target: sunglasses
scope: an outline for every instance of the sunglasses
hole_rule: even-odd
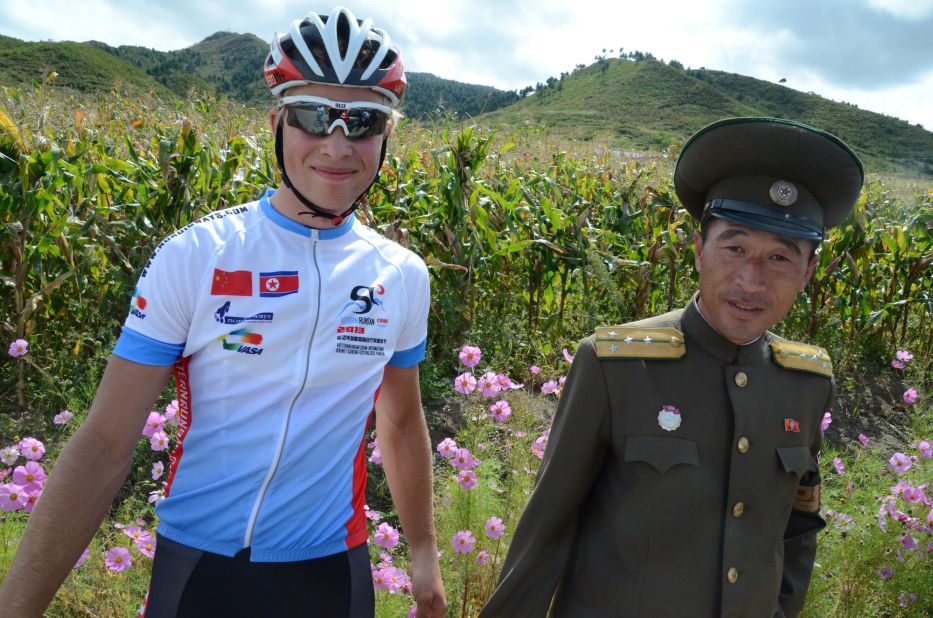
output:
[[[282,97],[281,104],[287,109],[286,120],[288,125],[299,129],[315,137],[323,137],[331,134],[337,126],[341,126],[347,139],[358,139],[384,134],[393,112],[392,108],[377,103],[358,101],[349,102],[335,101],[315,96],[297,95]]]

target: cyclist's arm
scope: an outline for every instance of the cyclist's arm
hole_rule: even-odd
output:
[[[152,406],[167,382],[172,367],[141,365],[113,355],[107,366],[90,411],[83,425],[69,441],[58,457],[43,493],[31,515],[17,553],[0,589],[0,615],[26,618],[41,616],[79,556],[88,545],[129,471],[135,447]]]
[[[432,504],[432,460],[429,436],[421,405],[418,366],[404,368],[387,365],[376,407],[376,432],[385,472],[402,527],[412,551],[412,592],[417,604],[417,617],[440,618],[444,615],[446,604],[438,563]]]

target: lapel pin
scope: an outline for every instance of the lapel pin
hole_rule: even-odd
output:
[[[673,406],[668,405],[664,405],[658,415],[658,421],[661,428],[667,431],[672,431],[677,429],[681,424],[681,417],[679,409]]]

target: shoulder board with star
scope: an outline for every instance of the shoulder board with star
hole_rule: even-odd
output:
[[[656,327],[620,326],[598,327],[595,334],[595,345],[598,358],[680,359],[686,352],[683,333],[675,328]]]
[[[772,357],[776,364],[786,369],[818,374],[829,378],[833,378],[832,362],[826,350],[820,347],[791,341],[778,339],[770,343]]]

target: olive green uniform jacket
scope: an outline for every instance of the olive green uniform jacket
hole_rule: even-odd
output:
[[[481,614],[482,618],[543,617],[551,607],[551,615],[570,618],[623,617],[675,618],[796,616],[802,607],[814,560],[817,532],[826,524],[820,516],[817,456],[821,443],[820,422],[833,394],[830,360],[820,348],[792,343],[797,369],[777,364],[789,352],[773,348],[783,341],[769,332],[751,344],[736,347],[712,329],[692,302],[684,309],[608,331],[619,343],[589,337],[581,341],[566,382],[533,493],[518,524],[496,590]],[[641,341],[651,329],[676,328],[683,341]],[[666,431],[658,418],[665,405],[679,410],[680,425]],[[656,346],[681,347],[682,358],[644,358],[667,350]]]

